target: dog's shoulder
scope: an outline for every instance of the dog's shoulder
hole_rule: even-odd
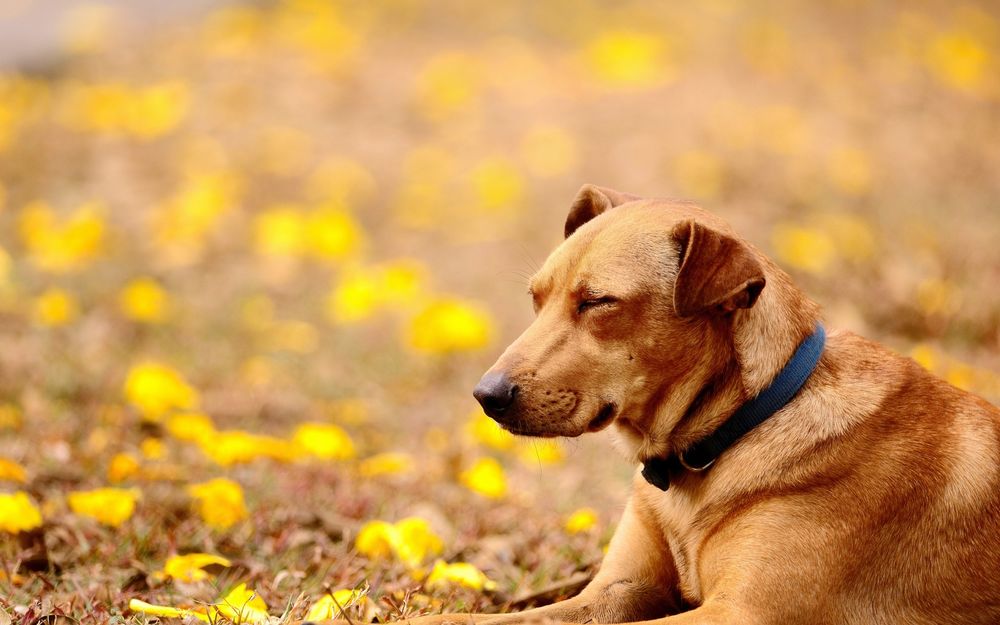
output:
[[[954,417],[979,413],[984,419],[993,420],[1000,424],[1000,410],[979,396],[956,387],[930,372],[911,358],[902,355],[878,343],[848,331],[832,331],[824,355],[810,383],[813,389],[828,397],[832,394],[844,396],[844,400],[858,407],[863,404],[870,408],[875,408],[886,417],[897,415],[913,423],[915,417],[925,415],[940,423],[948,422]]]

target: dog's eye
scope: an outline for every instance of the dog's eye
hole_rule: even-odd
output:
[[[578,306],[578,313],[581,314],[590,309],[602,306],[607,306],[616,303],[618,300],[612,297],[606,296],[606,297],[587,299],[580,302]]]

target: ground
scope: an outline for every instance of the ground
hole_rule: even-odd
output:
[[[328,592],[360,590],[364,601],[339,592],[352,618],[385,620],[424,612],[509,609],[569,595],[594,571],[621,510],[633,471],[600,434],[545,445],[504,437],[476,407],[470,390],[498,353],[532,319],[525,281],[561,239],[562,223],[574,192],[586,181],[640,194],[689,197],[730,220],[747,238],[778,260],[823,307],[827,322],[885,342],[960,387],[1000,400],[1000,246],[1000,177],[1000,25],[987,4],[834,2],[808,7],[723,0],[694,7],[592,2],[474,4],[409,0],[360,3],[290,0],[227,6],[164,23],[123,20],[116,5],[86,4],[66,14],[60,51],[0,70],[0,546],[0,608],[15,621],[143,622],[157,617],[133,601],[252,620],[304,617],[311,608],[337,612]],[[257,611],[208,608],[226,596]],[[207,553],[204,570],[171,557]]]

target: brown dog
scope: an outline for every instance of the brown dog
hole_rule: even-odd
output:
[[[718,433],[740,407],[771,391],[817,328],[819,308],[793,285],[789,276],[717,218],[686,202],[645,199],[586,184],[576,198],[566,223],[566,239],[530,282],[537,318],[484,376],[475,393],[488,413],[513,433],[534,436],[574,436],[608,427],[631,462],[671,467],[657,488],[637,472],[630,500],[598,575],[576,598],[516,615],[434,615],[416,621],[503,624],[542,619],[579,623],[736,624],[1000,624],[1000,410],[928,374],[916,363],[849,332],[831,331],[814,369],[792,398],[718,454],[707,469],[676,460]]]

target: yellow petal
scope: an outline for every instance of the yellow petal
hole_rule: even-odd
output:
[[[231,567],[231,562],[227,559],[217,555],[202,553],[191,553],[189,554],[172,556],[168,558],[158,576],[165,578],[171,578],[187,582],[191,582],[203,580],[209,578],[209,573],[202,569],[213,564],[225,567]]]
[[[355,540],[355,550],[369,558],[379,559],[391,556],[398,541],[398,532],[393,525],[384,521],[374,520],[363,525]]]
[[[43,520],[39,510],[25,492],[19,491],[11,494],[0,492],[0,531],[11,533],[16,533],[36,528],[42,525]]]
[[[341,618],[343,611],[356,604],[364,603],[366,592],[365,590],[341,589],[325,595],[311,605],[304,620],[309,621],[329,620]]]
[[[14,481],[22,483],[26,482],[27,477],[25,469],[19,464],[6,458],[0,457],[0,480],[5,480]]]
[[[385,452],[369,457],[360,463],[358,469],[360,475],[364,477],[374,477],[384,475],[393,475],[408,472],[412,470],[414,466],[414,462],[411,456],[405,453],[393,452]]]
[[[196,501],[196,507],[203,520],[210,526],[217,529],[227,529],[248,516],[242,488],[239,484],[226,478],[216,478],[205,482],[188,486],[188,492]]]
[[[235,623],[268,623],[270,616],[267,611],[267,605],[255,591],[247,588],[245,583],[240,583],[216,605],[217,611]]]
[[[129,609],[133,611],[149,615],[167,618],[182,618],[193,617],[206,622],[210,622],[209,616],[204,612],[189,609],[173,608],[175,607],[153,605],[133,598],[129,603]]]
[[[588,531],[596,525],[598,520],[596,512],[590,508],[581,508],[572,513],[567,519],[564,526],[567,532],[572,534],[584,532]]]
[[[505,475],[502,466],[495,458],[485,457],[479,460],[468,469],[461,473],[460,480],[469,489],[483,496],[490,498],[502,498],[506,493],[507,488]]]
[[[425,583],[428,588],[444,588],[450,584],[454,584],[478,590],[495,590],[496,584],[472,564],[462,562],[449,564],[441,560],[437,560]]]
[[[67,499],[71,510],[78,515],[92,518],[101,523],[113,527],[118,527],[133,515],[136,502],[142,493],[137,489],[124,489],[107,487],[86,491],[76,491],[69,493]]]

